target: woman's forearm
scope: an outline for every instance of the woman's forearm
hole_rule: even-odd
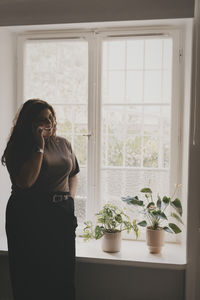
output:
[[[77,175],[70,177],[69,180],[69,191],[73,199],[75,197],[76,189],[77,189],[78,179]]]
[[[32,186],[35,182],[37,179],[39,175],[42,163],[43,157],[43,153],[39,152],[33,152],[31,156],[22,166],[16,179],[16,184],[21,188],[28,188]]]
[[[42,163],[43,157],[43,153],[39,152],[32,152],[31,156],[29,158],[22,166],[16,179],[16,184],[21,188],[28,188],[32,186],[35,182],[37,179],[39,175]],[[36,145],[41,149],[44,150],[44,146],[45,142],[44,137],[44,128],[39,125],[36,125],[32,124],[32,129]]]

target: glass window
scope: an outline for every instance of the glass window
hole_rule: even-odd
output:
[[[57,134],[66,138],[71,142],[74,151],[78,159],[80,168],[79,183],[76,198],[76,212],[80,223],[84,221],[86,217],[87,189],[87,140],[84,134],[88,133],[88,45],[87,41],[79,40],[55,40],[40,40],[26,41],[25,46],[24,77],[24,100],[32,98],[39,98],[48,101],[55,108],[57,119]]]
[[[130,37],[118,39],[112,38],[104,40],[102,45],[103,49],[102,64],[102,99],[101,103],[102,107],[101,132],[102,136],[101,151],[101,197],[102,205],[111,199],[115,204],[120,204],[120,197],[126,195],[137,195],[141,188],[150,184],[155,193],[170,194],[170,160],[171,144],[170,140],[171,124],[171,104],[172,58],[173,44],[171,38],[160,38],[151,37],[138,39]],[[119,51],[122,51],[120,56]]]
[[[63,39],[34,39],[25,41],[24,62],[24,100],[32,98],[38,98],[46,100],[54,106],[57,116],[57,134],[66,138],[70,141],[79,161],[80,169],[78,189],[76,197],[76,210],[79,226],[87,219],[91,219],[95,212],[95,207],[101,206],[108,201],[120,205],[122,196],[138,194],[141,188],[150,184],[155,193],[170,194],[170,185],[171,160],[171,155],[175,146],[171,144],[172,119],[171,112],[172,106],[173,38],[160,36],[111,38],[103,36],[99,38],[101,43],[96,36],[92,34],[92,43],[91,38]],[[93,55],[98,47],[100,55],[95,61]],[[87,178],[95,177],[93,187]],[[92,140],[88,139],[89,127],[92,134]],[[99,150],[95,152],[95,144],[99,145]],[[96,123],[94,111],[98,114]],[[94,74],[98,74],[96,82]],[[94,163],[93,157],[97,163]]]

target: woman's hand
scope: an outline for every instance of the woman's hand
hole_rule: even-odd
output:
[[[34,126],[33,124],[33,134],[35,138],[36,144],[37,142],[38,147],[44,149],[44,130],[42,126],[36,126],[38,125]]]

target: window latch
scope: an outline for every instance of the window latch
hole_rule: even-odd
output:
[[[87,136],[88,137],[92,136],[92,133],[85,133],[87,134],[82,134],[82,136]]]

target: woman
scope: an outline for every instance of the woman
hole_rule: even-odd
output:
[[[2,163],[6,165],[12,182],[12,192],[6,207],[6,230],[8,246],[10,273],[14,300],[75,300],[75,232],[77,225],[77,219],[74,213],[74,199],[77,183],[77,174],[79,170],[78,162],[72,150],[70,142],[64,138],[56,136],[56,117],[53,107],[43,100],[31,99],[24,103],[17,117],[2,158]]]

